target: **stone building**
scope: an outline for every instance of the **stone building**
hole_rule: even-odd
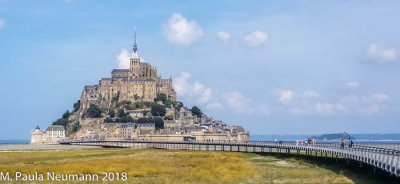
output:
[[[58,143],[58,141],[65,138],[65,130],[63,126],[59,125],[51,125],[45,130],[47,131],[41,131],[38,125],[31,133],[31,144],[54,144]]]
[[[102,78],[97,85],[85,86],[81,95],[81,107],[83,113],[88,108],[90,104],[95,104],[103,108],[109,107],[112,101],[113,97],[119,95],[119,101],[134,101],[139,100],[147,102],[152,102],[157,95],[157,94],[162,93],[166,95],[171,101],[176,101],[176,91],[173,89],[172,78],[163,79],[158,75],[157,68],[152,66],[148,63],[142,62],[137,53],[136,35],[132,54],[130,58],[130,65],[129,69],[114,69],[111,73],[111,78]]]
[[[135,110],[129,110],[125,113],[128,113],[132,118],[137,119],[143,117],[144,117],[144,113],[143,111]]]

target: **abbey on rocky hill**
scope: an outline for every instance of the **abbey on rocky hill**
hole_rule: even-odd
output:
[[[146,140],[169,141],[224,141],[245,142],[249,140],[249,132],[240,126],[230,125],[205,114],[196,105],[189,109],[183,103],[176,100],[177,95],[173,87],[171,78],[167,79],[162,79],[158,74],[156,68],[147,63],[142,62],[137,53],[136,34],[133,48],[133,52],[130,58],[130,65],[129,69],[114,69],[111,74],[111,78],[102,78],[98,85],[86,86],[84,88],[79,101],[74,104],[72,112],[67,110],[60,118],[53,122],[53,126],[61,127],[65,137],[58,136],[54,138],[49,139],[46,133],[42,132],[38,129],[32,131],[31,135],[33,144],[43,144],[52,143],[62,139],[79,140]]]
[[[106,108],[110,106],[112,102],[112,98],[117,95],[119,95],[119,101],[136,101],[138,100],[146,102],[152,102],[157,95],[161,93],[165,94],[169,100],[175,102],[176,100],[176,94],[172,84],[172,78],[163,79],[157,74],[157,69],[148,63],[142,62],[137,53],[136,34],[135,35],[135,41],[133,47],[133,52],[130,59],[130,65],[129,69],[114,69],[111,73],[111,78],[103,78],[100,80],[98,85],[85,86],[81,96],[81,108],[84,112],[92,103],[102,108]]]

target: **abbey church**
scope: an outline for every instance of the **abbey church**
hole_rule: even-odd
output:
[[[130,59],[130,65],[129,69],[114,69],[111,73],[111,78],[103,78],[100,80],[98,85],[85,86],[81,96],[81,106],[80,108],[84,110],[88,108],[90,104],[95,104],[102,108],[109,107],[114,96],[119,95],[119,100],[121,101],[125,100],[132,101],[140,100],[146,102],[152,102],[158,93],[163,93],[172,101],[176,101],[176,93],[173,88],[172,83],[172,78],[163,79],[157,74],[157,69],[148,63],[142,62],[138,55],[136,40],[136,33],[133,48],[133,52]]]

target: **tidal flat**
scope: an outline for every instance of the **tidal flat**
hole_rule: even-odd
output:
[[[308,183],[348,183],[373,184],[386,182],[367,173],[343,166],[343,164],[332,161],[316,161],[311,158],[295,157],[284,157],[276,155],[263,155],[251,153],[220,152],[202,151],[139,149],[80,149],[78,150],[40,150],[10,151],[0,152],[0,171],[4,173],[8,172],[13,181],[2,181],[2,183],[33,183],[19,180],[15,182],[15,173],[20,172],[29,175],[44,175],[44,181],[35,181],[35,183],[46,183],[46,172],[52,172],[66,175],[71,174],[84,174],[99,175],[99,181],[88,181],[84,183],[211,183]],[[113,181],[103,181],[104,172],[118,174],[127,173],[126,182],[120,177],[113,176]],[[83,183],[80,181],[60,181],[52,183]]]

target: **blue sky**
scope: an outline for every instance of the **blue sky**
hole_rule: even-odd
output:
[[[43,128],[59,117],[79,98],[84,85],[96,84],[100,78],[109,76],[113,68],[124,67],[132,48],[134,26],[137,27],[138,52],[141,58],[157,67],[162,77],[172,77],[178,92],[178,99],[189,106],[198,105],[206,113],[229,123],[242,125],[253,134],[317,134],[335,132],[364,133],[399,133],[400,113],[400,46],[399,1],[196,1],[92,1],[88,0],[30,1],[0,0],[0,74],[2,86],[0,93],[0,139],[28,139],[30,131],[38,124]]]

